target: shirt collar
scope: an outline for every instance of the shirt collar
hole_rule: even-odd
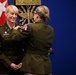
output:
[[[14,24],[12,28],[7,22],[7,24],[10,29],[15,28],[15,26]]]

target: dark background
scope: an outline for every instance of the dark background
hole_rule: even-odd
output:
[[[48,6],[51,12],[50,15],[50,20],[46,22],[49,24],[54,28],[54,37],[53,48],[53,52],[50,56],[50,57],[52,61],[52,63],[53,75],[76,75],[76,32],[75,34],[76,30],[76,1],[74,0],[42,0],[42,3],[40,4]],[[15,6],[15,0],[8,0],[8,4],[14,4]]]

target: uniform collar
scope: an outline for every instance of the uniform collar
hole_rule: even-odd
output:
[[[42,20],[38,20],[38,21],[34,23],[44,23],[45,25],[46,21]]]
[[[7,22],[8,27],[11,29],[13,29],[15,27],[15,23],[12,28]]]

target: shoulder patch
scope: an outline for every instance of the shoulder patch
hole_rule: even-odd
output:
[[[24,26],[24,30],[27,30],[28,26],[28,24],[25,24]]]

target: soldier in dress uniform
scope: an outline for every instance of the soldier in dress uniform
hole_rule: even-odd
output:
[[[0,26],[0,75],[22,75],[22,73],[19,69],[22,65],[22,63],[20,63],[22,59],[23,55],[22,41],[18,41],[14,40],[12,42],[12,39],[8,36],[10,36],[13,30],[13,28],[17,26],[18,24],[16,22],[18,12],[18,8],[17,7],[13,5],[9,5],[6,9],[5,13],[7,20],[7,21],[4,25]]]
[[[49,26],[46,22],[49,18],[49,10],[47,6],[41,5],[43,6],[38,6],[36,9],[36,10],[34,14],[34,19],[35,23],[29,24],[28,25],[23,27],[25,29],[21,30],[20,31],[20,27],[19,30],[17,26],[15,29],[15,31],[14,29],[11,35],[13,41],[14,40],[18,40],[16,41],[24,39],[27,40],[27,45],[25,47],[25,54],[22,60],[22,66],[20,70],[26,73],[24,74],[27,75],[52,75],[52,67],[50,58],[48,54],[50,49],[52,48],[52,46],[54,35],[54,30],[50,24]],[[25,28],[26,27],[28,28]]]

